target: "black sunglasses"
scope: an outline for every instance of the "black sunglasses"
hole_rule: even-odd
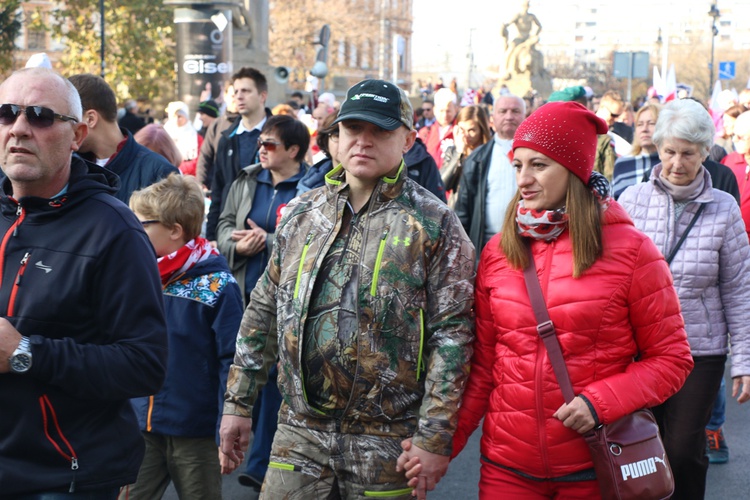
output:
[[[257,144],[258,144],[258,148],[263,147],[268,151],[271,152],[276,151],[277,147],[281,145],[281,143],[269,140],[263,140],[259,138]]]
[[[158,223],[162,222],[159,220],[153,219],[151,220],[144,220],[140,221],[143,227],[145,227],[149,225]]]
[[[608,109],[610,108],[604,108],[609,112],[610,116],[614,119],[618,118],[622,113],[613,113],[613,112]]]
[[[55,120],[78,122],[78,118],[59,114],[48,108],[40,106],[24,106],[13,104],[2,104],[0,107],[0,125],[13,125],[21,112],[25,112],[26,117],[30,125],[37,128],[47,128],[52,126]]]

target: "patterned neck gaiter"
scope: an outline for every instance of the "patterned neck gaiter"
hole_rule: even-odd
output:
[[[568,216],[564,207],[556,210],[539,210],[527,209],[524,205],[524,201],[520,200],[517,206],[517,211],[516,220],[519,230],[519,235],[537,240],[550,241],[556,239],[565,230],[568,220]]]
[[[565,207],[554,210],[534,210],[525,208],[523,200],[520,200],[517,206],[516,222],[521,236],[544,241],[551,241],[559,237],[565,229],[569,218]],[[602,209],[606,210],[612,199],[610,193],[611,186],[605,177],[597,172],[592,172],[588,185],[589,189],[593,192]]]

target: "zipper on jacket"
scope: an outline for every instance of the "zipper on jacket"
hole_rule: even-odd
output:
[[[387,236],[389,231],[389,227],[386,227],[383,232],[381,238],[374,268],[372,282],[370,292],[371,296],[375,297],[377,294],[377,287],[379,278],[379,274],[383,256],[386,244]]]
[[[299,290],[301,279],[302,274],[304,267],[305,260],[310,246],[311,241],[315,233],[310,232],[307,236],[301,255],[296,278],[293,298],[298,298],[299,294]]]
[[[364,490],[364,496],[370,498],[389,498],[400,497],[404,495],[410,494],[413,489],[409,487],[410,488],[396,489],[398,490],[376,491]]]
[[[24,217],[25,216],[25,212],[23,210],[22,206],[19,204],[17,208],[16,215],[17,218],[15,222],[12,227],[13,227],[13,237],[17,236],[18,225],[20,225],[20,223]]]
[[[17,272],[15,280],[11,290],[9,302],[7,316],[14,316],[14,308],[19,287],[28,262],[30,257],[30,252],[26,252],[24,256],[20,262],[20,266]]]
[[[75,491],[76,483],[76,476],[79,465],[77,454],[70,443],[64,435],[61,429],[54,409],[47,395],[42,395],[39,399],[42,415],[45,435],[48,440],[62,457],[66,460],[70,462],[73,473],[73,478],[70,484],[69,491],[71,493]],[[50,418],[60,439],[67,448],[67,453],[54,438],[50,435],[49,430]]]
[[[147,432],[152,432],[152,415],[154,407],[154,395],[150,395],[149,398],[147,414],[147,419],[146,428]]]
[[[358,263],[360,267],[363,262],[367,246],[367,238],[372,217],[367,217],[364,222],[362,241]],[[356,388],[360,364],[361,355],[360,348],[360,336],[358,332],[355,341],[356,353],[354,373],[352,380],[352,388]],[[380,194],[382,184],[378,183],[366,204],[360,210],[360,214],[364,209],[371,210],[370,201],[377,200]],[[351,390],[348,400],[341,413],[342,418],[347,415],[355,397],[355,391]],[[361,322],[360,308],[358,306],[355,310],[355,324],[359,326]],[[355,290],[360,290],[362,276],[361,272],[357,274]],[[348,247],[349,240],[347,236],[347,241],[344,250]],[[399,171],[404,167],[403,159]],[[337,427],[340,427],[340,419]],[[348,201],[347,204],[351,208]]]
[[[3,237],[2,242],[0,245],[0,287],[2,284],[2,272],[4,269],[7,244],[10,238],[17,235],[17,228],[22,223],[25,218],[25,212],[20,204],[18,204],[16,212],[16,219]]]
[[[360,217],[360,215],[363,209],[366,208],[367,204],[361,208],[359,213],[354,213],[353,209],[350,203],[347,200],[346,204],[352,212],[352,217],[350,223],[349,222],[350,227],[347,233],[346,239],[338,263],[341,264],[344,259],[350,243],[351,235]]]
[[[424,333],[425,332],[424,323],[424,311],[421,307],[419,311],[420,315],[420,330],[419,347],[417,365],[417,381],[419,381],[422,373],[425,370],[423,362]]]

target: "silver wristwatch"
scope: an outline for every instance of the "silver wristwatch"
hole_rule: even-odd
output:
[[[22,374],[28,371],[32,365],[32,354],[30,348],[30,341],[28,337],[22,336],[18,346],[9,359],[9,367],[11,372],[18,374]]]

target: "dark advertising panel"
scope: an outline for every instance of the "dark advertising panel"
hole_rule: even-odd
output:
[[[178,98],[188,104],[191,112],[195,112],[199,103],[203,100],[220,97],[224,85],[234,71],[232,64],[232,14],[230,10],[222,10],[210,5],[175,9],[175,19],[177,55]]]

